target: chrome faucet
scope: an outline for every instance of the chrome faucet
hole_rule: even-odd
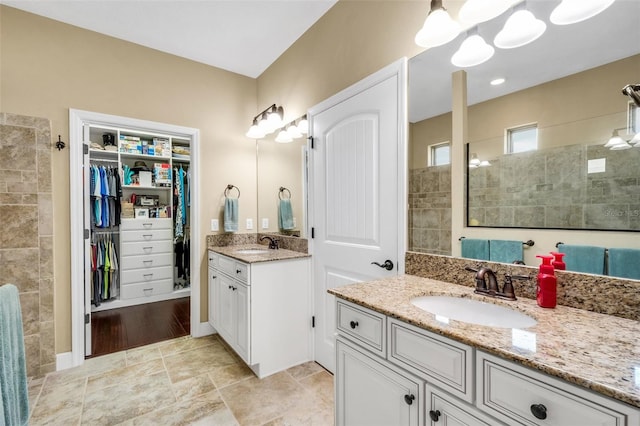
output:
[[[269,236],[264,236],[260,238],[260,241],[267,239],[269,240],[269,249],[279,249],[278,242],[280,241],[276,239]]]

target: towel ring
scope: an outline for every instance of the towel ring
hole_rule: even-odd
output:
[[[224,192],[225,197],[229,198],[228,197],[229,191],[230,191],[234,188],[237,190],[238,194],[237,198],[241,197],[240,196],[240,191],[238,187],[234,185],[228,184]]]
[[[283,200],[283,194],[285,190],[288,194],[288,195],[287,199],[291,199],[291,194],[290,190],[284,187],[280,187],[278,196],[280,200]]]

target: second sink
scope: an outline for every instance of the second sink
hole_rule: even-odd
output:
[[[411,303],[417,307],[432,314],[450,319],[468,323],[486,326],[504,328],[527,328],[536,325],[537,321],[533,318],[516,310],[494,304],[467,298],[444,296],[424,296],[411,299]]]

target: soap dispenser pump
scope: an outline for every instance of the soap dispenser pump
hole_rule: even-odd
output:
[[[555,308],[556,304],[557,281],[554,272],[554,268],[552,264],[553,256],[549,255],[537,255],[536,257],[541,258],[542,262],[539,268],[539,272],[537,276],[537,289],[536,293],[537,297],[537,302],[540,307],[547,308]]]
[[[564,261],[563,260],[564,255],[565,257],[565,253],[554,252],[550,252],[554,257],[552,264],[555,270],[566,270],[566,265]]]

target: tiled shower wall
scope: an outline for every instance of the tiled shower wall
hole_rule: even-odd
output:
[[[640,230],[640,149],[635,148],[622,151],[612,151],[600,145],[572,145],[537,151],[506,155],[491,160],[491,167],[471,169],[469,181],[470,219],[483,226],[620,230]],[[605,171],[588,171],[588,161],[597,159],[605,161]]]
[[[409,192],[408,196],[409,206],[409,246],[412,251],[435,254],[451,255],[451,169],[449,165],[409,170]]]
[[[0,113],[0,285],[7,283],[15,284],[19,290],[22,313],[28,377],[37,377],[55,370],[55,362],[53,254],[53,230],[51,161],[52,149],[50,123],[47,119]]]

